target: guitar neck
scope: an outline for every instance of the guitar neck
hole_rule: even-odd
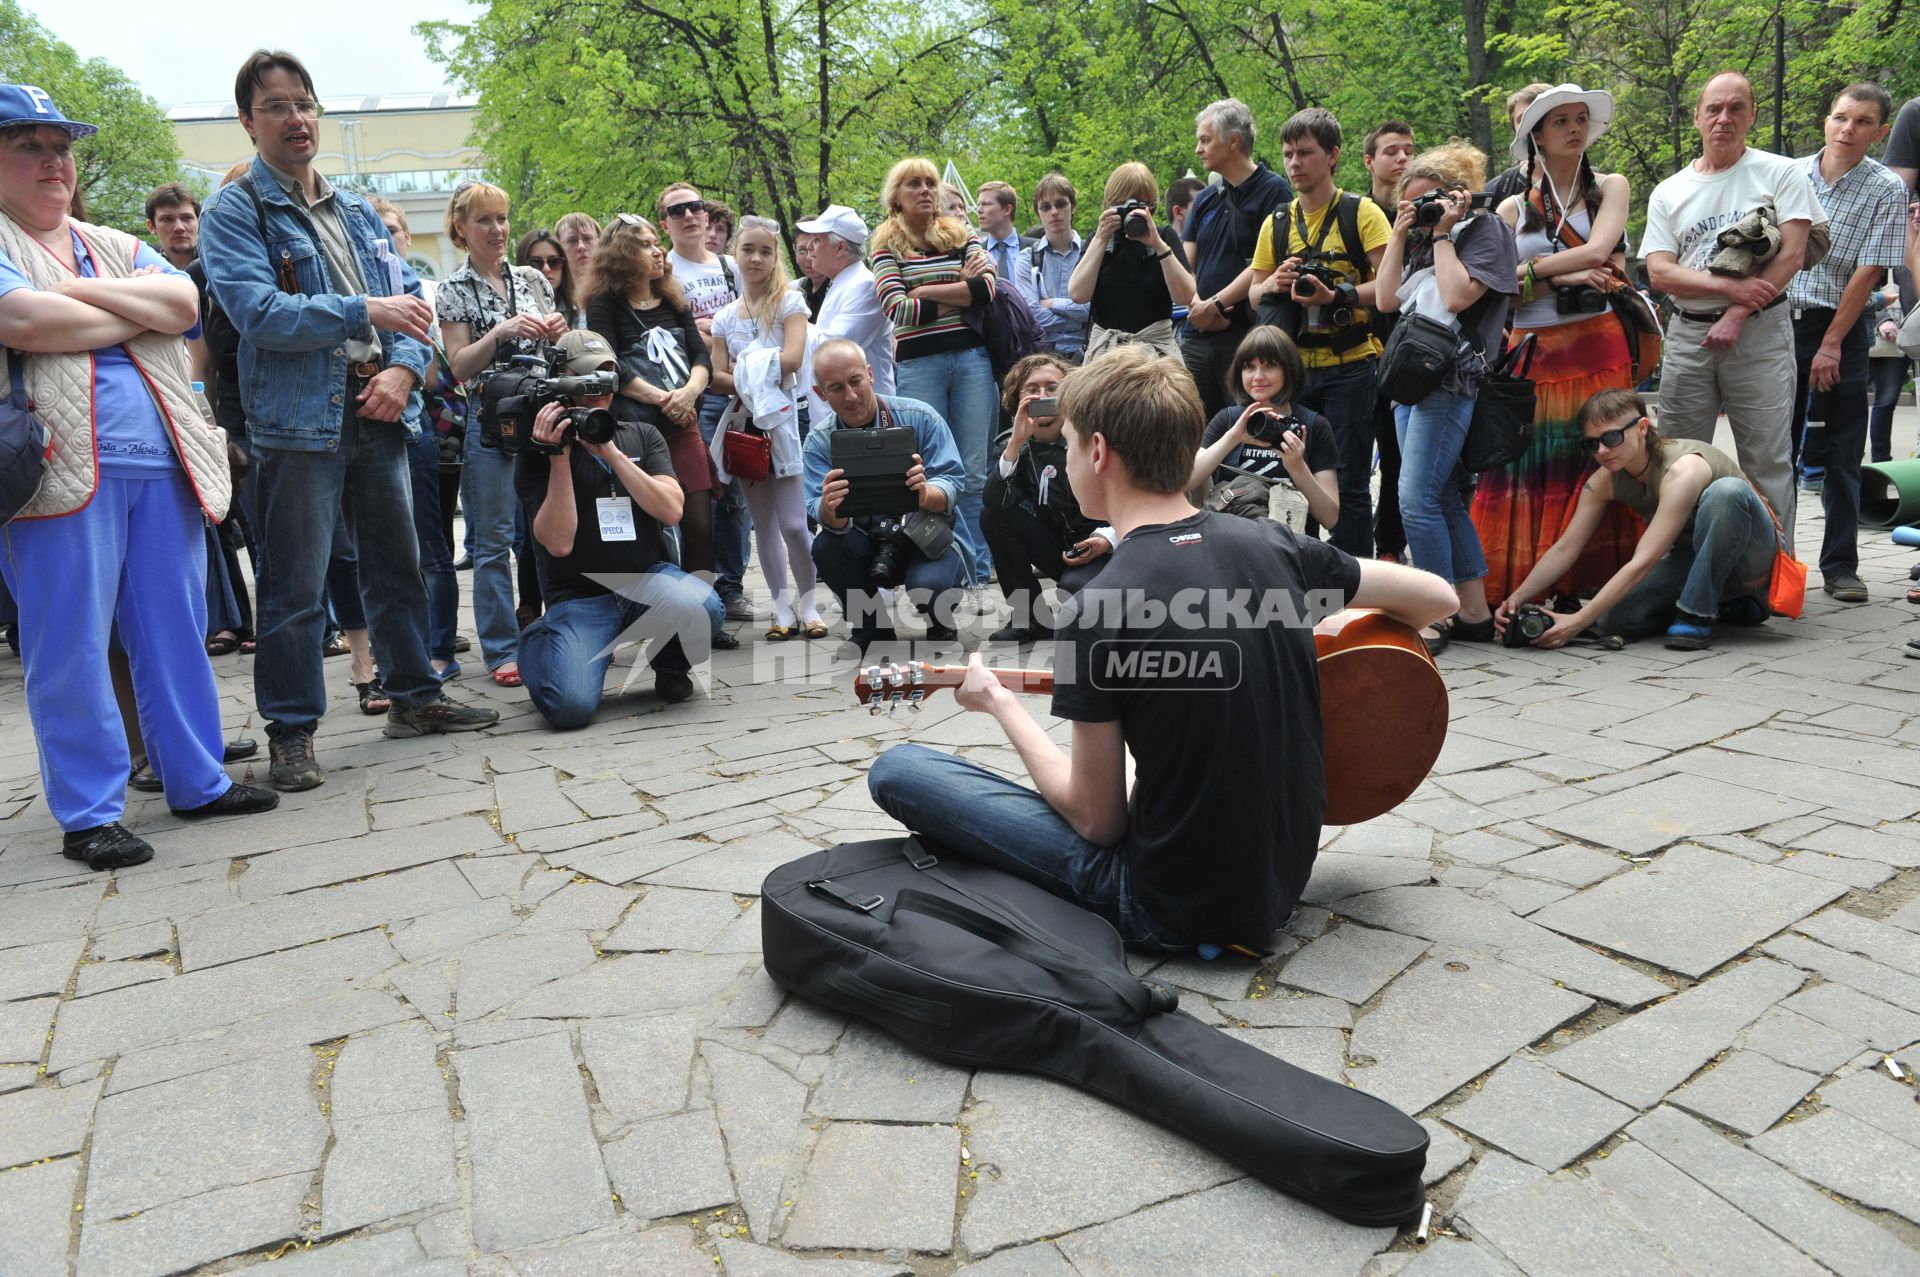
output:
[[[967,665],[938,665],[915,661],[901,664],[886,663],[862,669],[856,677],[855,690],[861,703],[900,704],[914,705],[941,689],[954,689],[962,685],[968,673]],[[1054,686],[1054,674],[1051,670],[990,668],[989,672],[1007,689],[1018,694],[1050,694]]]

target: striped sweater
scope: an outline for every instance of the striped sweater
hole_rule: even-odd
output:
[[[895,329],[897,362],[984,345],[983,339],[967,325],[960,311],[944,305],[909,298],[908,291],[922,285],[960,281],[961,260],[952,253],[934,253],[923,256],[901,256],[891,249],[873,253],[870,263],[880,304]],[[967,282],[974,304],[984,304],[992,300],[997,282],[990,271]],[[963,251],[967,257],[987,255],[978,236],[969,236]]]

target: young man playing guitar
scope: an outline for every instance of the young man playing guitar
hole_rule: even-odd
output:
[[[1274,523],[1196,512],[1184,495],[1204,426],[1201,399],[1185,367],[1137,345],[1118,349],[1067,375],[1060,396],[1070,482],[1086,514],[1112,524],[1122,539],[1101,579],[1071,603],[1061,619],[1053,713],[1072,722],[1072,752],[1063,752],[976,655],[956,696],[965,709],[992,714],[1022,758],[1038,792],[967,761],[916,745],[896,745],[874,761],[869,788],[882,809],[944,850],[1014,872],[1109,919],[1129,945],[1179,949],[1201,943],[1257,945],[1286,922],[1307,881],[1317,849],[1325,801],[1320,694],[1311,621],[1315,603],[1378,609],[1415,628],[1448,615],[1458,605],[1449,586],[1428,573],[1350,555]],[[1129,795],[1128,754],[1138,770]]]

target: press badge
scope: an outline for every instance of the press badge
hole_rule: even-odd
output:
[[[595,499],[602,542],[631,541],[637,540],[636,526],[632,500],[629,496],[622,495]]]

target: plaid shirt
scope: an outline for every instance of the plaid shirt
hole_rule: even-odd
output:
[[[1867,157],[1830,186],[1820,172],[1820,152],[1799,161],[1829,219],[1831,250],[1816,267],[1796,273],[1787,289],[1791,306],[1837,309],[1844,291],[1855,270],[1862,266],[1898,267],[1904,255],[1907,192],[1904,183],[1883,165]]]

